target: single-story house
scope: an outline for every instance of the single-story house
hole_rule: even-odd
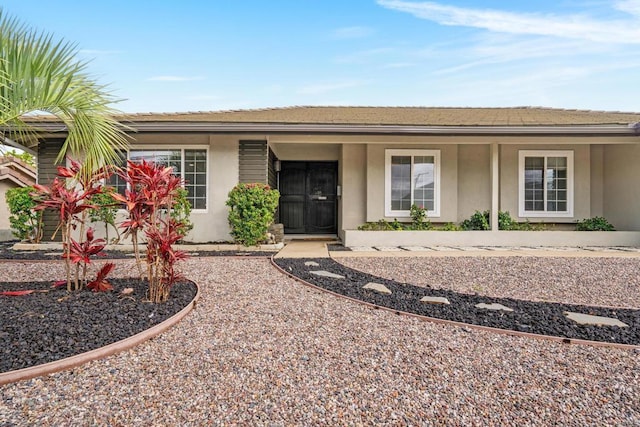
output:
[[[335,235],[350,245],[389,243],[390,235],[355,231],[362,223],[381,220],[408,220],[412,203],[426,208],[431,223],[459,223],[477,211],[491,210],[492,231],[467,234],[451,232],[404,232],[398,244],[446,243],[450,237],[434,237],[446,233],[459,244],[492,244],[545,241],[550,244],[598,244],[589,240],[574,240],[574,232],[556,237],[561,230],[572,229],[578,220],[602,215],[624,234],[609,234],[607,244],[640,245],[640,113],[605,112],[525,107],[503,108],[341,107],[295,107],[266,109],[208,112],[131,114],[119,118],[134,130],[130,151],[122,155],[134,160],[143,158],[170,164],[184,178],[193,210],[194,229],[186,239],[196,242],[229,241],[227,194],[238,182],[263,182],[280,190],[279,222],[284,224],[285,235]],[[64,128],[50,126],[48,135],[38,148],[39,180],[45,183],[56,174],[52,162],[64,139]],[[540,232],[534,237],[516,237],[521,233],[497,231],[497,210],[508,211],[515,220],[549,224],[553,232]]]
[[[15,239],[11,231],[9,219],[10,215],[10,209],[6,202],[6,194],[8,190],[15,188],[22,188],[36,184],[36,173],[35,168],[20,159],[10,155],[0,156],[0,241],[5,241]]]

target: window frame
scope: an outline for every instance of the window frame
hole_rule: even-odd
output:
[[[572,218],[574,215],[574,150],[519,150],[518,175],[518,184],[519,192],[518,197],[519,217],[524,218]],[[565,157],[567,160],[567,211],[547,211],[547,198],[546,175],[543,171],[543,179],[544,203],[545,211],[529,211],[525,210],[525,159],[528,157],[544,157],[545,171],[548,157]]]
[[[205,152],[206,171],[205,184],[205,195],[206,199],[204,208],[197,209],[192,207],[191,213],[207,213],[209,208],[210,198],[210,187],[209,180],[210,176],[209,151],[209,146],[203,145],[186,145],[178,147],[172,146],[155,146],[151,147],[147,145],[131,145],[127,151],[127,160],[131,160],[130,151],[181,151],[181,178],[184,182],[185,166],[185,150],[204,150]]]
[[[392,189],[391,176],[392,156],[410,156],[412,169],[411,176],[411,201],[413,206],[414,190],[414,183],[413,170],[414,158],[417,156],[430,156],[434,158],[434,210],[427,210],[427,216],[430,218],[440,218],[441,184],[441,150],[437,149],[385,149],[385,194],[384,199],[385,207],[384,211],[386,217],[410,217],[410,210],[392,210],[391,201],[391,193]]]

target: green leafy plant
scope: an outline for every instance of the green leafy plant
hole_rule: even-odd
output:
[[[229,225],[231,226],[231,233],[235,241],[246,246],[253,246],[265,240],[269,225],[273,222],[276,209],[278,205],[279,196],[279,192],[270,188],[268,185],[257,183],[248,184],[240,183],[233,188],[229,193],[226,205],[230,207],[228,218]]]
[[[604,217],[594,217],[592,218],[584,219],[577,222],[576,227],[576,231],[616,231],[612,224],[607,221]]]
[[[490,230],[489,217],[489,211],[481,212],[476,210],[474,214],[468,219],[464,220],[461,224],[461,228],[466,231],[471,230]]]
[[[91,196],[88,200],[95,208],[88,210],[89,219],[93,222],[102,222],[105,227],[106,242],[110,243],[109,234],[109,226],[115,230],[117,235],[115,240],[117,243],[120,239],[120,234],[116,222],[117,212],[120,205],[113,196],[114,190],[112,187],[104,187],[102,191]]]
[[[411,230],[429,230],[433,228],[432,224],[427,218],[427,211],[422,206],[418,206],[413,204],[410,209],[410,216],[412,220],[411,224],[408,228]]]
[[[7,191],[5,197],[10,213],[9,220],[13,235],[19,239],[28,241],[32,243],[39,243],[43,235],[42,216],[42,211],[33,210],[38,204],[33,195],[35,188],[31,186],[29,187],[11,189]]]
[[[193,228],[193,224],[190,219],[191,210],[192,210],[191,204],[187,198],[188,192],[185,188],[177,188],[174,199],[174,204],[170,216],[176,223],[176,231],[181,237],[181,239],[189,233]]]
[[[462,230],[461,226],[457,225],[456,223],[450,222],[441,226],[440,230],[445,231],[460,231]]]

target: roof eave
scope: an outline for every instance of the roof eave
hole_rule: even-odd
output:
[[[229,123],[207,122],[130,122],[126,125],[138,132],[201,132],[224,133],[291,133],[314,134],[333,134],[428,135],[620,135],[627,136],[640,135],[637,128],[633,124],[627,125],[615,124],[603,125],[513,126],[434,126],[412,125],[364,125],[342,124],[300,124],[278,123]],[[66,133],[66,127],[57,122],[38,125],[41,131],[52,133]]]

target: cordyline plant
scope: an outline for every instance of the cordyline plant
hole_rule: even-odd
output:
[[[172,175],[172,168],[144,161],[140,163],[128,162],[127,169],[117,172],[129,185],[124,195],[114,194],[114,198],[125,205],[130,217],[119,225],[125,230],[124,235],[131,237],[140,275],[143,279],[142,265],[139,253],[139,232],[144,231],[147,244],[147,277],[149,281],[149,299],[153,302],[165,302],[168,298],[170,289],[181,277],[175,272],[175,262],[186,258],[186,253],[175,250],[171,247],[185,235],[179,231],[184,230],[183,224],[171,217],[172,210],[177,202],[178,193],[182,186],[180,178]]]
[[[93,229],[87,230],[85,235],[84,225],[86,218],[86,211],[95,207],[88,202],[92,196],[103,191],[99,181],[109,174],[108,169],[102,168],[90,174],[84,172],[80,163],[71,159],[69,167],[57,166],[58,175],[50,185],[34,185],[36,192],[34,196],[39,199],[39,203],[35,210],[51,209],[58,212],[58,225],[51,239],[60,231],[63,248],[63,256],[65,263],[67,290],[71,292],[71,264],[75,264],[74,284],[75,290],[79,290],[86,282],[86,268],[90,261],[90,256],[98,254],[107,243],[102,239],[94,239]],[[76,241],[72,236],[72,232],[79,227],[80,241]],[[83,264],[82,277],[80,277],[80,264]]]

